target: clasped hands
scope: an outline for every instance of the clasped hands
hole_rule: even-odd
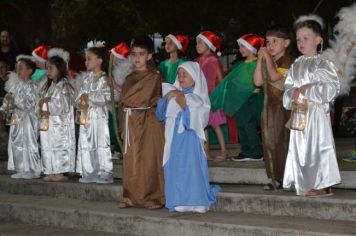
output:
[[[292,96],[292,100],[295,101],[297,101],[300,95],[300,94],[305,95],[305,90],[306,92],[307,85],[304,85],[298,88],[294,89]]]
[[[186,107],[187,103],[186,105],[186,100],[183,92],[178,90],[174,90],[169,92],[168,99],[171,100],[173,98],[175,98],[177,103],[178,103],[178,105],[182,108]]]

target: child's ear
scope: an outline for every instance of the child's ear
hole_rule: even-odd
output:
[[[285,48],[286,48],[290,45],[291,41],[290,39],[286,39],[285,38],[284,43]]]
[[[148,61],[152,59],[152,55],[154,54],[148,54],[147,62]]]

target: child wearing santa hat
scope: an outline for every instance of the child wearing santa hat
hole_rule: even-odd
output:
[[[132,62],[129,60],[130,50],[129,46],[125,42],[121,42],[110,50],[113,65],[112,66],[112,79],[108,78],[107,84],[114,89],[114,99],[115,103],[109,106],[109,121],[110,141],[112,146],[113,152],[113,156],[112,154],[113,159],[119,159],[121,155],[119,151],[119,147],[116,135],[117,135],[117,121],[118,123],[117,116],[118,118],[117,106],[121,96],[122,86],[125,81],[126,77],[132,72],[133,68]],[[116,112],[115,116],[112,112]]]
[[[41,45],[37,47],[32,51],[32,55],[35,59],[37,68],[35,72],[32,76],[31,79],[34,80],[41,80],[46,77],[46,72],[47,74],[46,68],[47,54],[51,47],[46,45]]]
[[[233,161],[262,160],[262,145],[257,130],[257,125],[259,125],[263,102],[263,95],[260,89],[256,88],[253,81],[253,77],[256,65],[256,54],[259,48],[264,45],[264,39],[258,35],[253,33],[244,35],[237,40],[240,48],[239,50],[242,56],[245,60],[234,65],[231,71],[218,86],[210,96],[211,102],[212,110],[221,109],[229,116],[236,114],[241,150],[240,154],[236,157],[231,158]]]
[[[210,94],[220,82],[223,78],[223,68],[221,63],[218,58],[215,54],[219,52],[222,39],[215,34],[209,31],[204,31],[199,34],[196,38],[197,45],[196,46],[197,51],[200,56],[196,60],[200,66],[204,74],[207,81],[208,93]],[[206,142],[205,149],[208,160],[212,160],[221,161],[226,160],[227,155],[225,142],[224,137],[222,130],[220,126],[221,125],[226,123],[226,119],[225,114],[220,110],[210,113],[208,125],[212,127],[217,137],[221,150],[221,154],[214,159],[210,157],[209,152],[209,146],[208,133],[205,129],[206,138]]]
[[[175,81],[177,74],[177,70],[178,66],[184,62],[186,60],[182,57],[186,52],[188,45],[189,41],[187,36],[179,34],[170,34],[165,37],[165,50],[168,55],[169,53],[169,58],[161,62],[159,66],[159,69],[162,74],[165,81],[171,84],[173,84]]]

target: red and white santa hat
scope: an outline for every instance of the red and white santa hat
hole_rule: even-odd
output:
[[[187,36],[178,34],[170,34],[166,36],[166,38],[170,38],[174,43],[177,47],[178,49],[184,53],[186,52],[188,46],[189,40]]]
[[[219,52],[220,50],[222,39],[215,34],[209,31],[203,31],[196,37],[204,41],[207,46],[209,47],[211,51],[215,52]]]
[[[259,48],[264,46],[264,38],[254,33],[251,33],[244,35],[238,39],[237,40],[237,41],[239,45],[243,45],[245,47],[254,54],[256,54]]]
[[[68,52],[61,48],[52,48],[48,51],[47,58],[51,58],[52,57],[57,56],[61,58],[67,63],[69,62],[70,56],[69,52]]]
[[[111,49],[110,51],[113,55],[119,59],[128,59],[128,57],[130,54],[130,48],[125,42],[121,42],[123,43],[120,43]]]
[[[32,55],[37,59],[35,60],[45,63],[46,61],[48,52],[51,47],[46,45],[41,45],[37,47],[32,51]]]

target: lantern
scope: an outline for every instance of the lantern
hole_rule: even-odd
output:
[[[295,130],[302,131],[304,130],[307,124],[307,118],[308,104],[306,99],[301,100],[303,101],[293,101],[292,104],[291,123],[291,129]]]
[[[47,103],[43,103],[42,107],[39,114],[39,127],[41,131],[48,131],[49,127],[49,122],[50,112],[48,110],[48,105]]]
[[[6,99],[5,116],[5,124],[8,125],[14,125],[18,122],[16,121],[15,108],[14,99],[10,96],[7,98]]]
[[[89,124],[89,105],[83,100],[81,100],[77,107],[76,114],[76,123],[81,125],[85,125]]]

